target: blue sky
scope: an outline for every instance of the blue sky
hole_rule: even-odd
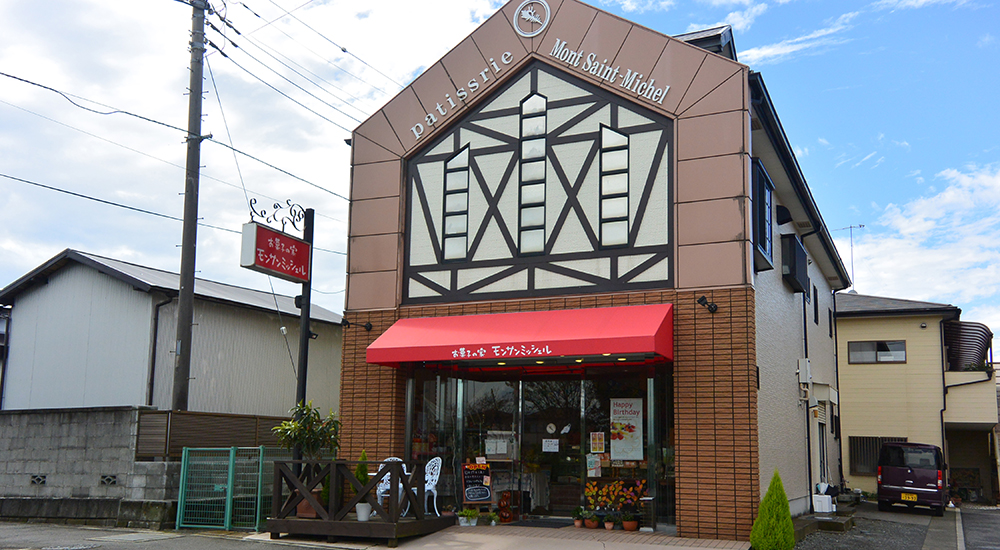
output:
[[[726,23],[732,25],[740,61],[762,73],[801,166],[848,269],[852,269],[849,226],[865,225],[853,232],[853,269],[858,292],[958,305],[965,319],[1000,329],[1000,113],[999,107],[1000,6],[988,1],[887,0],[870,2],[803,0],[755,1],[751,0],[655,1],[601,1],[595,5],[669,35]],[[348,195],[349,149],[343,142],[353,128],[428,65],[437,60],[501,5],[491,0],[327,2],[248,0],[237,3],[211,2],[243,34],[208,32],[230,57],[210,55],[203,132],[288,172],[284,173],[211,142],[204,144],[201,208],[204,223],[233,230],[249,219],[246,196],[264,203],[287,199],[317,209],[316,303],[339,312],[343,304],[346,202],[334,194]],[[186,125],[189,8],[176,0],[144,0],[117,6],[94,0],[48,0],[44,3],[0,0],[0,72],[68,93],[77,104],[104,113],[119,109],[182,128]],[[0,174],[170,216],[181,217],[184,152],[182,132],[122,114],[97,114],[74,105],[58,93],[0,75]],[[0,175],[0,286],[7,284],[68,246],[173,271],[179,267],[180,222],[70,196]],[[205,226],[199,230],[199,276],[229,283],[294,295],[296,286],[238,268],[238,235]],[[273,86],[310,110],[276,93]]]

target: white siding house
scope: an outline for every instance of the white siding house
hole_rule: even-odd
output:
[[[173,383],[173,356],[178,278],[175,274],[68,249],[0,291],[0,304],[11,305],[7,361],[0,376],[0,410],[144,405],[169,410]],[[284,416],[295,399],[299,318],[292,298],[198,279],[195,286],[195,312],[189,404],[191,411]],[[307,395],[321,410],[338,409],[341,355],[341,316],[313,305],[311,330],[319,336],[311,342]]]

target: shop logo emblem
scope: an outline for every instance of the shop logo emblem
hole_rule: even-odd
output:
[[[550,18],[550,8],[545,0],[524,0],[518,8],[514,16],[513,21],[514,27],[517,33],[523,37],[530,38],[538,35],[546,28]]]

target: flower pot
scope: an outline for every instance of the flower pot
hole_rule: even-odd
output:
[[[608,530],[613,530],[615,525],[615,523],[613,522],[604,522],[605,529]]]
[[[583,520],[581,519],[574,519],[574,523],[575,527],[580,528],[584,527],[583,526]]]
[[[462,516],[458,516],[460,526],[476,526],[479,518],[471,518]]]
[[[368,503],[359,503],[355,506],[358,521],[364,522],[369,521],[371,515],[372,509],[372,505]]]
[[[595,518],[593,519],[586,519],[584,520],[584,524],[586,528],[595,529],[597,528],[599,524],[598,520]]]
[[[318,513],[304,498],[296,505],[296,517],[301,518],[318,518]],[[320,499],[321,491],[315,490],[310,493],[317,501]]]
[[[624,531],[637,531],[639,526],[639,520],[633,520],[631,521],[623,521],[622,523]]]

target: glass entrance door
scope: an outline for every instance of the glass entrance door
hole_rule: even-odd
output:
[[[528,481],[531,500],[529,512],[533,515],[569,516],[574,508],[582,504],[581,417],[581,380],[577,378],[554,380],[537,380],[526,379],[522,381],[522,408],[521,461],[522,481]]]

